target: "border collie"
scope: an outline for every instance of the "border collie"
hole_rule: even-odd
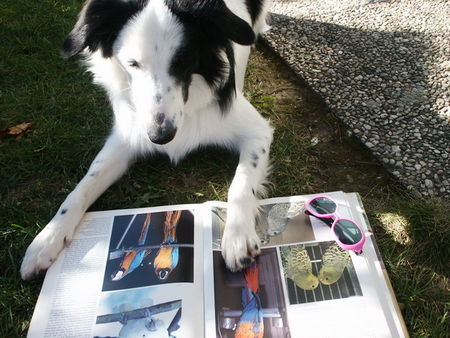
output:
[[[64,246],[70,243],[76,228],[89,206],[115,181],[124,174],[132,161],[139,156],[165,152],[174,164],[201,145],[223,146],[238,151],[240,155],[238,166],[228,193],[228,213],[222,243],[222,254],[228,268],[234,271],[249,265],[260,250],[260,241],[255,231],[255,220],[258,210],[257,196],[263,193],[269,164],[269,152],[273,131],[270,125],[245,98],[242,93],[246,66],[250,50],[258,34],[267,29],[266,18],[270,0],[87,0],[74,27],[63,43],[62,56],[69,57],[82,53],[85,57],[89,71],[93,74],[94,82],[106,89],[114,114],[114,126],[104,146],[95,158],[85,176],[63,202],[53,218],[28,247],[20,269],[22,278],[29,279],[50,266]]]

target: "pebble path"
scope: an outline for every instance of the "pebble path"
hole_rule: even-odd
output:
[[[389,1],[363,0],[279,0],[275,0],[271,10],[271,30],[264,35],[265,40],[315,92],[319,94],[334,114],[342,120],[353,134],[376,156],[393,175],[409,189],[425,196],[450,197],[450,0],[393,0]]]

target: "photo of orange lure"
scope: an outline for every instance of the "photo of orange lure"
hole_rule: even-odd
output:
[[[120,280],[126,276],[130,273],[134,271],[151,252],[151,250],[135,250],[129,251],[125,253],[119,268],[116,273],[111,276],[111,281],[116,281]],[[140,236],[138,240],[138,245],[144,245],[146,238],[151,219],[151,214],[147,214],[142,228]]]
[[[178,265],[179,257],[179,247],[163,247],[159,249],[159,250],[154,260],[154,267],[157,277],[161,280],[167,279],[170,274],[173,270]],[[176,211],[167,211],[165,220],[164,225],[164,240],[162,245],[168,245],[173,244],[177,242],[176,233],[178,222],[180,218],[182,210],[178,210]]]
[[[241,297],[243,309],[242,314],[237,325],[235,334],[235,338],[263,338],[264,332],[263,311],[259,294],[259,269],[255,261],[252,265],[245,269],[244,275],[246,282],[246,287],[243,288]]]

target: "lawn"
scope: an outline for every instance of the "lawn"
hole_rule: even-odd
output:
[[[25,336],[42,281],[20,281],[19,270],[21,259],[27,246],[35,235],[51,218],[65,197],[83,176],[111,127],[111,114],[105,94],[91,84],[89,75],[83,72],[78,59],[64,60],[59,56],[59,47],[65,35],[72,27],[82,1],[68,0],[17,1],[3,0],[0,4],[0,130],[27,121],[33,121],[32,132],[19,139],[13,137],[0,139],[0,261],[2,268],[0,279],[0,337]],[[276,129],[274,142],[271,149],[273,164],[269,197],[284,196],[335,190],[356,191],[361,194],[410,333],[416,337],[444,337],[449,331],[450,222],[447,215],[450,203],[411,194],[388,177],[383,169],[334,117],[314,94],[310,92],[270,50],[259,44],[249,63],[246,95],[264,116],[270,119]],[[164,156],[141,160],[132,167],[122,180],[109,189],[89,210],[99,210],[202,202],[212,199],[224,200],[237,162],[237,156],[221,150],[205,149],[192,155],[175,168]]]

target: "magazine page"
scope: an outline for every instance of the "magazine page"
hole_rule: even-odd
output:
[[[203,243],[201,223],[201,208],[197,205],[179,205],[175,206],[87,213],[79,227],[70,246],[65,249],[48,271],[39,297],[28,333],[28,337],[183,337],[201,337],[203,333],[203,304],[198,300],[203,298]]]
[[[205,318],[206,330],[205,337],[239,337],[247,332],[257,332],[259,337],[385,337],[400,336],[390,326],[380,303],[376,279],[380,279],[369,262],[373,259],[374,249],[366,223],[361,224],[366,232],[366,242],[362,254],[357,255],[352,251],[342,250],[336,243],[328,225],[320,220],[306,214],[304,204],[312,195],[270,199],[261,201],[262,214],[257,225],[257,232],[263,242],[261,254],[251,266],[240,272],[232,273],[225,268],[220,249],[221,236],[226,218],[226,203],[211,203],[210,229],[213,269],[205,272],[205,286],[209,279],[215,288],[205,289],[205,309],[210,315]],[[343,192],[325,193],[337,203],[340,217],[352,219],[353,215],[348,200]]]
[[[396,333],[395,336],[402,337],[408,337],[409,335],[400,309],[386,269],[374,237],[372,233],[369,237],[373,250],[366,250],[367,252],[368,261],[371,265],[371,269],[373,273],[377,274],[378,278],[373,280],[376,286],[380,305],[388,322],[391,332]],[[355,220],[371,231],[371,227],[363,205],[359,193],[349,193],[347,196],[352,213]]]

